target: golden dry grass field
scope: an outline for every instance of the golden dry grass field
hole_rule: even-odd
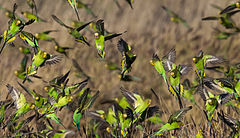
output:
[[[212,29],[216,27],[224,30],[224,28],[214,21],[202,21],[201,18],[212,15],[218,15],[219,11],[211,7],[211,3],[223,7],[233,2],[232,0],[142,0],[134,0],[133,9],[123,0],[119,0],[122,10],[117,7],[113,0],[81,0],[87,3],[97,16],[97,18],[92,17],[84,9],[79,9],[80,20],[85,22],[99,19],[103,19],[105,24],[105,28],[111,32],[119,33],[126,31],[123,35],[110,41],[106,42],[106,60],[116,63],[121,67],[121,55],[118,51],[117,47],[117,43],[120,37],[127,41],[132,47],[134,52],[137,56],[136,61],[133,63],[131,72],[128,74],[141,78],[140,82],[128,82],[120,81],[117,71],[113,71],[106,69],[105,64],[98,56],[94,40],[94,34],[85,30],[84,32],[91,45],[90,47],[74,41],[65,28],[56,23],[51,17],[52,13],[62,20],[66,24],[71,25],[71,20],[77,20],[76,16],[66,0],[35,0],[38,7],[39,16],[48,22],[34,23],[24,28],[24,30],[33,33],[33,34],[47,30],[59,30],[51,34],[61,46],[68,46],[72,48],[68,53],[68,57],[64,57],[60,63],[50,66],[49,65],[39,68],[37,75],[42,77],[43,80],[50,81],[52,78],[65,73],[70,70],[70,84],[83,81],[84,77],[80,78],[75,75],[76,70],[71,63],[74,58],[80,65],[86,74],[91,77],[91,82],[87,85],[92,89],[100,91],[100,95],[93,107],[99,109],[105,105],[97,104],[102,101],[121,96],[120,86],[129,90],[138,92],[148,98],[155,99],[150,90],[152,87],[160,97],[160,101],[152,100],[153,104],[160,104],[160,110],[171,113],[179,108],[176,99],[170,95],[161,77],[150,63],[152,56],[155,51],[161,57],[167,53],[170,49],[175,48],[177,53],[176,64],[191,64],[193,67],[192,71],[186,77],[190,79],[196,78],[194,73],[195,67],[192,61],[192,57],[196,56],[201,49],[206,53],[222,57],[229,60],[233,64],[239,62],[240,55],[239,54],[240,49],[239,44],[240,40],[239,35],[235,35],[225,40],[217,40]],[[10,84],[21,90],[22,90],[17,83],[22,81],[15,76],[14,71],[18,69],[23,56],[19,51],[17,47],[24,44],[18,36],[14,47],[8,45],[0,56],[0,100],[5,99],[7,92],[6,84]],[[17,3],[18,7],[16,13],[21,16],[21,11],[31,11],[24,0],[0,0],[0,5],[5,8],[11,10],[14,3]],[[170,21],[170,17],[167,14],[161,7],[163,5],[174,11],[184,18],[193,30],[189,30],[182,25]],[[33,83],[26,82],[24,85],[46,96],[47,95],[44,90],[45,82],[41,80],[33,78]],[[189,116],[191,115],[197,124],[201,124],[206,123],[204,114],[198,109],[194,107],[189,113],[187,120],[190,122]],[[59,112],[59,116],[63,121],[65,125],[69,129],[76,130],[72,124],[72,114],[67,110],[63,112]],[[58,54],[54,50],[54,42],[39,41],[40,47],[49,53]],[[0,10],[0,33],[2,34],[7,28],[8,19],[4,14],[4,10]],[[237,24],[240,25],[239,14],[235,14],[234,18]],[[197,100],[203,108],[204,102],[196,95]],[[164,114],[161,119],[167,120],[168,115]],[[234,118],[239,118],[239,115],[233,114]],[[186,100],[184,105],[191,105]],[[31,99],[26,94],[27,99]],[[194,131],[191,136],[195,135]]]

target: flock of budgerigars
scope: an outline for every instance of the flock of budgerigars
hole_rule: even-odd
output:
[[[71,52],[71,48],[67,47],[61,47],[56,40],[50,36],[50,32],[56,32],[56,30],[48,30],[34,35],[30,32],[23,31],[25,28],[36,22],[44,22],[46,21],[38,16],[38,8],[34,0],[27,0],[26,2],[32,10],[31,12],[22,12],[24,19],[17,15],[17,4],[14,4],[12,10],[10,10],[0,7],[10,19],[8,23],[8,27],[0,37],[1,44],[0,57],[2,52],[14,43],[17,36],[24,41],[25,45],[18,47],[20,52],[24,54],[19,70],[14,72],[19,79],[17,84],[23,89],[19,90],[10,84],[6,85],[8,92],[6,99],[0,102],[0,116],[1,136],[6,137],[69,137],[71,136],[80,137],[151,137],[172,136],[181,137],[181,132],[187,124],[184,120],[184,115],[194,107],[200,112],[204,113],[207,124],[207,128],[199,127],[192,136],[199,138],[206,137],[212,137],[217,129],[219,129],[219,121],[231,128],[221,130],[230,130],[229,137],[240,137],[240,125],[239,118],[234,118],[220,109],[220,106],[224,106],[239,115],[240,101],[240,64],[230,65],[226,59],[212,55],[206,54],[201,50],[197,56],[193,57],[193,62],[195,65],[195,71],[196,77],[192,82],[188,79],[182,80],[183,76],[194,68],[190,65],[178,65],[175,63],[176,55],[175,49],[172,49],[160,59],[155,52],[150,62],[156,70],[162,77],[164,81],[162,87],[167,87],[172,96],[174,96],[180,109],[170,115],[168,121],[165,122],[160,119],[163,113],[158,105],[152,105],[150,99],[146,99],[137,92],[131,92],[122,87],[120,89],[122,93],[123,97],[112,100],[104,101],[100,104],[106,104],[110,107],[106,110],[94,110],[90,109],[99,96],[100,92],[86,87],[91,78],[83,72],[77,61],[73,60],[73,66],[79,70],[87,79],[78,83],[72,84],[68,84],[70,70],[65,74],[53,78],[44,88],[48,95],[47,97],[40,95],[38,91],[32,90],[23,85],[26,83],[32,83],[31,77],[42,79],[42,77],[37,75],[40,68],[49,65],[57,66],[65,56],[67,58],[67,52]],[[75,41],[87,46],[91,46],[88,41],[81,31],[90,31],[94,36],[98,55],[101,60],[105,61],[105,41],[113,39],[117,39],[124,33],[111,33],[104,28],[104,20],[100,19],[85,22],[81,22],[78,12],[78,8],[84,8],[92,17],[97,17],[91,9],[84,3],[79,0],[67,0],[65,4],[69,3],[77,17],[78,21],[73,22],[73,28],[62,22],[56,15],[52,15],[52,19],[64,28],[67,28],[69,34],[74,37]],[[238,28],[231,17],[239,12],[240,3],[238,2],[223,8],[213,4],[212,6],[220,10],[219,15],[206,17],[201,20],[217,20],[225,27],[227,31],[222,31],[218,30],[217,39],[225,39],[239,32]],[[108,63],[108,69],[121,71],[119,76],[122,81],[136,81],[140,78],[128,75],[137,56],[125,40],[119,38],[117,45],[118,49],[122,57],[120,68],[118,64]],[[62,123],[62,119],[58,117],[58,113],[64,108],[72,115],[72,125],[76,127],[77,131],[71,130]],[[55,43],[55,49],[60,55],[54,55],[42,50],[37,41],[50,41]],[[162,7],[174,22],[183,24],[186,28],[191,29],[185,20],[163,5]],[[219,73],[222,78],[214,78],[207,75],[206,71],[214,71]],[[195,100],[194,94],[199,94],[204,102],[203,106]],[[152,88],[151,92],[159,102],[158,94]],[[24,93],[28,94],[34,102],[30,102],[25,98]],[[133,10],[133,0],[125,0]],[[185,100],[192,104],[191,106],[186,106]],[[117,0],[113,0],[119,8],[120,6]],[[29,66],[26,65],[30,56],[31,58]],[[192,126],[197,125],[192,118]],[[5,60],[1,56],[0,60]],[[10,110],[14,112],[7,113]]]

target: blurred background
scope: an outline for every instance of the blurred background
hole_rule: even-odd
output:
[[[136,61],[132,64],[132,69],[129,75],[138,77],[142,80],[129,82],[121,81],[118,76],[119,71],[112,71],[107,69],[104,62],[98,57],[94,39],[94,34],[85,30],[83,31],[91,45],[90,47],[74,41],[73,37],[70,36],[65,28],[56,23],[50,15],[54,14],[70,27],[72,20],[77,20],[76,16],[72,9],[66,0],[35,0],[38,8],[38,16],[48,22],[38,22],[25,27],[24,30],[33,33],[33,34],[49,30],[58,30],[58,32],[54,32],[50,34],[62,46],[67,46],[73,48],[68,53],[68,57],[64,57],[62,61],[55,65],[39,68],[37,75],[42,77],[43,80],[48,81],[55,77],[63,74],[70,70],[70,84],[80,82],[87,78],[76,76],[76,70],[72,64],[72,59],[76,60],[86,74],[90,75],[91,81],[87,87],[100,91],[99,101],[110,99],[121,96],[120,86],[132,91],[136,91],[148,98],[154,97],[149,89],[153,88],[157,93],[165,106],[161,106],[161,110],[169,110],[169,112],[175,111],[178,105],[175,98],[169,94],[168,90],[161,77],[150,63],[153,54],[156,53],[161,57],[168,53],[170,49],[175,48],[177,53],[176,64],[192,64],[193,70],[187,75],[190,80],[195,77],[194,71],[195,67],[192,61],[192,57],[196,56],[201,49],[206,53],[226,58],[233,64],[239,62],[239,35],[235,35],[225,40],[217,40],[213,28],[225,29],[216,21],[204,22],[200,18],[213,15],[218,15],[219,11],[210,5],[213,4],[223,7],[233,2],[229,0],[139,0],[135,0],[133,4],[133,9],[123,0],[119,0],[121,9],[117,7],[113,0],[81,0],[91,8],[96,15],[96,18],[89,14],[83,9],[79,9],[80,20],[84,22],[100,19],[104,20],[106,30],[116,33],[128,31],[121,36],[105,43],[106,53],[106,60],[113,62],[121,66],[121,55],[117,48],[117,42],[121,37],[132,46],[134,52],[137,56]],[[22,81],[15,76],[14,71],[18,69],[23,56],[19,51],[17,47],[25,44],[18,37],[14,43],[16,47],[8,46],[4,49],[0,59],[0,93],[1,99],[5,99],[7,91],[6,84],[10,84],[21,90],[16,81]],[[26,11],[32,12],[24,0],[1,0],[0,5],[7,9],[12,10],[13,4],[17,3],[18,7],[16,12],[19,16],[24,18],[21,12]],[[171,22],[170,18],[160,6],[164,6],[174,11],[187,21],[191,28],[189,29],[182,25]],[[44,91],[45,83],[41,80],[32,78],[33,83],[27,83],[24,85],[44,95],[48,95]],[[4,10],[0,10],[0,33],[2,34],[7,28],[9,19],[4,14]],[[39,41],[39,46],[49,53],[56,54],[53,42]],[[239,23],[239,14],[233,17],[238,25]],[[194,118],[198,117],[203,118],[201,115],[195,113]],[[95,104],[95,108],[99,108],[100,104]],[[68,116],[63,119],[68,120],[72,116]],[[61,111],[60,118],[64,115]],[[73,122],[66,122],[70,124]]]

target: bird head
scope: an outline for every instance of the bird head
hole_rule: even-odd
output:
[[[38,33],[36,33],[35,36],[37,39],[39,38],[40,34]]]
[[[35,109],[35,105],[33,104],[31,104],[30,107],[30,109]]]
[[[194,63],[197,63],[199,61],[197,57],[193,57],[192,59]]]
[[[173,70],[170,74],[173,78],[176,78],[176,74]]]
[[[35,98],[36,101],[39,101],[40,99],[37,95]]]
[[[99,32],[97,32],[93,35],[95,35],[95,39],[97,40],[101,37],[100,36]]]
[[[111,133],[111,129],[108,127],[107,126],[106,131],[109,133]]]
[[[151,99],[147,99],[147,105],[149,106],[151,103]]]
[[[70,102],[71,102],[73,98],[73,96],[68,96],[67,98],[69,103]]]
[[[178,128],[182,128],[184,124],[182,122],[178,122]]]
[[[23,16],[27,17],[27,12],[22,12]]]
[[[42,56],[45,60],[48,56],[47,51],[46,53],[45,50],[42,54]]]
[[[94,23],[92,21],[89,25],[92,30],[94,27]]]
[[[69,27],[68,32],[69,33],[70,33],[71,35],[72,31]]]
[[[100,116],[104,121],[105,118],[103,114],[101,114]]]
[[[21,33],[20,36],[21,39],[25,40],[25,37],[23,33]]]
[[[55,50],[58,50],[59,48],[58,44],[57,46],[56,44],[54,47]]]
[[[49,90],[49,86],[45,86],[44,89],[47,93]]]
[[[240,3],[238,1],[236,4],[237,9],[238,8],[240,8]]]
[[[151,62],[150,63],[154,66],[156,61],[153,59],[149,61]]]
[[[19,47],[19,50],[22,54],[23,50],[23,47]]]
[[[14,71],[14,74],[17,75],[19,74],[19,71],[15,70],[17,71]]]
[[[15,25],[20,26],[22,23],[22,21],[18,19],[17,18]]]
[[[6,11],[5,14],[7,17],[11,14],[10,13],[9,11]]]

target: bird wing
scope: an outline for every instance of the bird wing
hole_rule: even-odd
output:
[[[50,65],[58,63],[62,60],[63,56],[61,55],[52,55],[50,59],[47,59],[45,63]]]

